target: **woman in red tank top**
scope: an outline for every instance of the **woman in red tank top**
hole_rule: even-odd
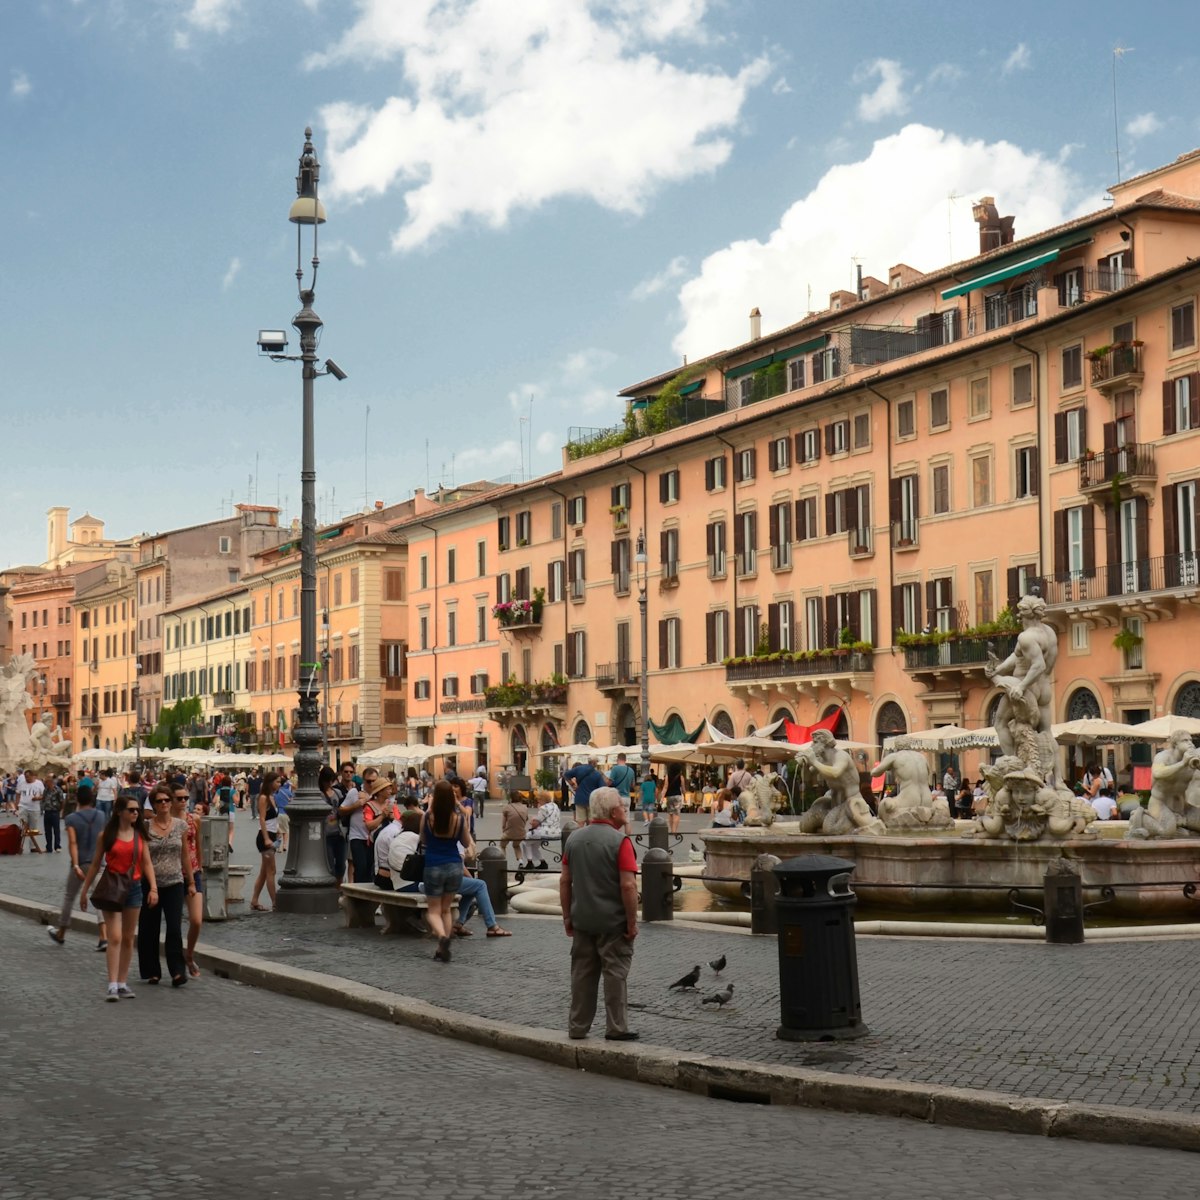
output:
[[[127,982],[140,912],[143,902],[151,906],[158,904],[157,886],[140,801],[131,796],[118,797],[82,886],[80,908],[86,912],[90,888],[102,864],[107,872],[117,875],[128,874],[132,866],[132,882],[124,910],[108,914],[108,942],[106,953],[109,983],[105,999],[111,1001],[135,997]]]

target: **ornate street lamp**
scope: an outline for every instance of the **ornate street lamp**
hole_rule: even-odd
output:
[[[648,667],[648,642],[647,587],[648,566],[644,530],[639,530],[635,554],[635,568],[637,577],[641,640],[640,711],[641,749],[641,777],[645,778],[649,772]]]
[[[294,731],[297,789],[287,811],[292,826],[288,853],[275,906],[282,912],[329,913],[337,909],[339,882],[331,874],[326,855],[324,829],[329,808],[317,785],[322,735],[319,718],[316,618],[316,523],[313,383],[317,376],[331,374],[340,381],[347,376],[331,359],[324,362],[325,370],[317,370],[316,348],[322,323],[313,308],[319,259],[317,254],[318,228],[327,218],[318,194],[320,165],[312,143],[312,128],[307,128],[296,181],[297,198],[290,207],[289,220],[297,225],[297,285],[301,308],[291,323],[300,335],[300,355],[286,355],[287,332],[275,330],[259,331],[259,350],[276,361],[299,361],[302,365],[302,466],[300,656],[299,716]],[[302,258],[305,226],[312,230],[311,280],[306,288]]]

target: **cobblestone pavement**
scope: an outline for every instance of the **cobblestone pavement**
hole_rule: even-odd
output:
[[[639,937],[629,986],[635,1026],[647,1042],[664,1047],[888,1079],[999,1091],[1022,1096],[1200,1113],[1200,998],[1194,988],[1196,941],[1095,942],[1078,948],[977,940],[861,937],[858,946],[863,1016],[872,1034],[855,1042],[826,1045],[781,1042],[773,1036],[779,1019],[776,942],[726,930],[698,931],[652,924]],[[568,998],[568,944],[555,918],[505,916],[514,938],[486,939],[477,920],[475,937],[458,941],[449,968],[432,961],[430,943],[343,928],[340,916],[320,918],[257,913],[205,927],[203,942],[388,989],[475,1015],[495,1017],[546,1029],[565,1029]],[[45,901],[60,898],[66,855],[0,858],[0,891]],[[698,993],[667,992],[667,983],[723,951],[730,959],[723,980],[734,982],[736,1003],[723,1010],[702,1007]],[[239,827],[238,861],[250,861],[249,828]]]
[[[736,1104],[578,1072],[440,1038],[205,976],[181,990],[137,986],[137,1000],[103,1004],[103,966],[83,937],[59,950],[29,921],[0,912],[0,1002],[6,1017],[0,1035],[0,1106],[5,1128],[1,1189],[6,1200],[141,1200],[222,1196],[323,1198],[351,1194],[359,1200],[514,1198],[704,1200],[798,1189],[811,1200],[856,1200],[875,1195],[895,1200],[1027,1200],[1051,1190],[1057,1200],[1123,1195],[1184,1195],[1194,1184],[1195,1156],[1178,1152],[960,1130],[908,1121]]]

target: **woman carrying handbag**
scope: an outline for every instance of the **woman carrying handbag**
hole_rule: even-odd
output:
[[[157,886],[140,801],[131,795],[118,798],[101,837],[99,852],[93,858],[82,884],[80,906],[86,912],[91,886],[103,864],[104,872],[92,896],[93,905],[107,913],[108,941],[105,954],[109,981],[105,999],[110,1002],[135,996],[127,982],[142,901],[154,907],[158,902]]]

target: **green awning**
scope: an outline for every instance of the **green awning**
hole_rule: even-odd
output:
[[[705,722],[701,722],[694,731],[687,731],[682,720],[677,713],[672,715],[667,722],[660,725],[652,720],[648,721],[649,729],[658,742],[665,744],[695,743],[705,727]]]
[[[1076,232],[1044,244],[1036,254],[1030,255],[1026,252],[1025,256],[1018,259],[1009,258],[1002,260],[1002,265],[994,266],[992,270],[967,282],[958,284],[941,292],[941,300],[947,300],[1016,276],[1056,260],[1062,251],[1089,243],[1094,239],[1089,235],[1081,236]]]
[[[678,394],[682,396],[690,395],[700,390],[705,380],[702,378],[694,381],[680,388]]]
[[[631,407],[632,411],[640,411],[645,409],[649,405],[650,401],[648,398],[641,398],[632,400]]]
[[[827,343],[827,335],[821,334],[816,337],[745,364],[730,368],[725,372],[726,378],[736,378],[779,362],[785,362],[805,352],[824,349]]]

